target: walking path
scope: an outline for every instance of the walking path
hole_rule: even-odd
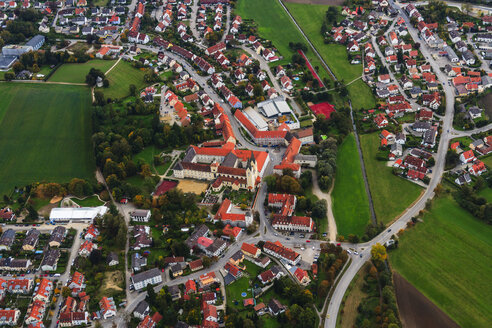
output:
[[[109,74],[114,67],[119,63],[122,57],[119,57],[117,61],[105,72],[105,75]]]
[[[332,206],[331,193],[333,189],[333,184],[328,194],[321,191],[319,187],[318,182],[317,175],[315,170],[313,170],[313,192],[318,198],[323,199],[327,201],[327,209],[328,229],[328,233],[329,241],[335,242],[337,234],[337,228],[335,219],[333,213]]]

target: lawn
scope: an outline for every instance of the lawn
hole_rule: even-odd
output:
[[[431,211],[423,217],[424,221],[401,236],[398,249],[390,254],[390,260],[393,266],[398,272],[445,312],[462,327],[489,327],[492,319],[492,285],[489,280],[492,273],[492,227],[481,222],[457,205],[451,197],[447,196],[435,200]]]
[[[492,169],[492,155],[486,155],[488,156],[481,157],[480,160],[484,162],[485,165],[489,167],[489,169]]]
[[[386,166],[386,162],[377,160],[376,156],[380,142],[378,132],[370,134],[360,135],[360,139],[368,180],[377,220],[386,224],[392,221],[395,217],[399,215],[411,204],[418,198],[423,189],[417,185],[405,179],[393,175],[391,167]]]
[[[243,303],[243,299],[250,298],[252,297],[252,295],[249,283],[249,278],[243,276],[239,279],[226,287],[227,301],[227,305],[232,308],[239,309],[244,309]],[[242,292],[246,292],[247,296],[242,298],[241,294]],[[233,301],[237,301],[238,303],[236,306]]]
[[[325,44],[320,31],[321,26],[324,20],[325,14],[329,6],[325,5],[314,5],[286,2],[285,4],[294,18],[301,27],[306,35],[308,35],[315,48],[316,48],[337,78],[344,81],[344,83],[348,83],[361,76],[362,72],[362,65],[353,65],[349,63],[346,46],[338,44]],[[363,81],[358,81],[347,87],[354,108],[358,109],[362,108],[369,109],[375,106],[375,99],[369,87]]]
[[[5,155],[0,158],[0,194],[10,192],[14,186],[21,186],[39,181],[66,182],[75,177],[87,179],[94,178],[95,165],[91,141],[91,121],[89,88],[80,86],[53,85],[15,84],[0,84],[0,151]]]
[[[478,193],[478,195],[485,198],[490,203],[492,203],[492,188],[486,187]]]
[[[337,168],[334,188],[332,193],[333,201],[333,210],[337,226],[338,234],[345,236],[349,234],[363,235],[365,230],[366,225],[370,223],[370,214],[369,203],[362,175],[362,171],[354,135],[350,134],[345,139],[338,150],[337,159]]]
[[[169,168],[171,164],[171,160],[168,161],[161,165],[155,166],[154,163],[154,156],[162,153],[162,151],[158,149],[154,146],[153,145],[145,148],[139,153],[135,155],[134,156],[134,160],[138,162],[138,161],[142,161],[148,164],[157,171],[158,174],[164,174],[167,169],[168,168]]]
[[[307,45],[307,43],[302,35],[285,11],[278,2],[277,0],[237,0],[235,13],[245,19],[253,19],[258,26],[259,35],[263,38],[270,40],[280,53],[286,60],[282,60],[279,64],[285,64],[289,62],[291,57],[294,52],[289,48],[289,42],[301,42]],[[313,67],[317,66],[320,68],[318,73],[321,78],[331,78],[329,74],[325,69],[321,69],[323,67],[321,62],[310,48],[305,55],[310,61]],[[276,65],[279,63],[273,63]]]
[[[129,63],[125,61],[120,61],[111,71],[107,76],[110,84],[108,88],[103,90],[105,96],[109,98],[123,98],[129,95],[129,86],[132,84],[136,86],[137,92],[141,89],[146,85],[143,79],[145,72],[144,70],[136,69]]]
[[[84,63],[74,63],[64,64],[57,69],[56,71],[49,79],[50,82],[58,82],[81,83],[85,83],[85,77],[89,72],[91,68],[95,68],[101,70],[104,74],[115,62],[115,60],[91,60]]]
[[[104,205],[104,202],[100,201],[98,197],[94,195],[94,196],[87,197],[83,199],[72,198],[73,201],[82,207],[94,207]]]

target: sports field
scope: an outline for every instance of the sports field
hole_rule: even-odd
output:
[[[11,191],[14,186],[20,186],[39,181],[67,182],[74,177],[88,179],[94,176],[95,166],[90,138],[91,132],[90,94],[88,88],[84,86],[17,84],[0,84],[0,151],[3,155],[0,159],[0,195]]]
[[[278,0],[238,0],[236,6],[235,13],[245,19],[253,19],[258,26],[259,35],[264,38],[272,41],[273,45],[277,48],[281,55],[287,59],[286,61],[280,61],[280,63],[285,63],[290,62],[291,55],[295,53],[289,47],[289,42],[301,42],[308,45],[304,38],[285,11],[278,2]],[[318,66],[320,69],[318,73],[321,78],[330,78],[329,74],[326,70],[322,69],[322,63],[310,48],[305,54],[310,61],[313,67]]]
[[[333,44],[325,44],[320,31],[321,26],[324,20],[325,14],[329,6],[325,5],[313,5],[297,3],[287,3],[285,4],[304,32],[310,39],[332,71],[339,80],[343,80],[346,84],[361,76],[362,72],[362,65],[351,65],[349,61],[345,45]],[[363,81],[358,81],[348,87],[354,109],[364,108],[369,109],[375,106],[375,99],[369,87]]]
[[[379,148],[380,140],[377,132],[370,134],[360,135],[361,146],[363,153],[367,176],[376,214],[377,220],[386,224],[391,221],[402,212],[418,198],[423,189],[417,185],[405,179],[393,175],[391,167],[387,167],[385,161],[378,161],[376,157]]]
[[[89,72],[91,68],[95,68],[101,70],[104,74],[116,61],[114,60],[91,60],[84,63],[76,63],[64,64],[57,69],[56,71],[49,79],[50,82],[57,82],[80,83],[85,83],[85,77]]]
[[[462,327],[489,327],[492,320],[492,285],[489,280],[492,275],[492,227],[476,219],[463,209],[448,195],[435,200],[431,211],[423,217],[424,222],[418,224],[401,236],[398,249],[390,253],[390,261],[394,268],[433,302],[437,305]]]
[[[363,235],[365,230],[366,225],[370,223],[370,212],[367,194],[365,189],[363,177],[354,134],[349,134],[338,149],[337,160],[337,168],[334,188],[332,192],[333,202],[333,210],[337,226],[337,233],[346,237],[350,234]]]
[[[137,92],[146,85],[144,82],[143,78],[145,74],[145,70],[136,69],[129,63],[125,61],[120,61],[109,73],[107,77],[110,83],[108,88],[101,89],[107,98],[123,98],[129,95],[129,87],[132,83],[137,87]]]

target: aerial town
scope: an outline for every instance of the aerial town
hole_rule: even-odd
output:
[[[39,1],[0,1],[0,150],[0,269],[0,326],[36,328],[81,327],[155,328],[160,327],[297,327],[308,328],[489,327],[492,320],[492,284],[487,282],[492,272],[492,8],[485,2],[362,0],[83,0]]]

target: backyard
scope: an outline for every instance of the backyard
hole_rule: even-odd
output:
[[[345,139],[338,150],[337,157],[337,168],[334,187],[332,192],[333,202],[333,211],[337,225],[337,233],[346,237],[350,234],[354,234],[360,236],[364,234],[365,228],[370,222],[370,214],[369,203],[363,180],[361,167],[354,135],[350,134]]]
[[[379,161],[376,157],[380,143],[378,132],[370,134],[360,135],[360,139],[368,180],[377,220],[386,224],[390,222],[399,215],[419,197],[423,189],[417,185],[400,177],[395,176],[392,172],[392,168],[387,166],[385,161]]]
[[[104,73],[117,61],[113,60],[98,60],[91,60],[84,63],[72,63],[64,64],[57,69],[49,79],[50,82],[56,82],[79,83],[85,83],[85,79],[91,68],[95,68],[100,70]]]
[[[75,177],[86,179],[90,179],[94,177],[95,166],[91,142],[91,122],[89,88],[81,86],[17,84],[0,84],[0,146],[0,151],[7,156],[0,157],[0,194],[9,193],[14,186],[22,186],[35,182],[47,181],[52,182],[66,182]]]
[[[489,327],[492,316],[492,286],[488,280],[492,273],[492,255],[490,251],[492,246],[492,227],[485,224],[472,216],[458,205],[450,196],[443,196],[434,200],[432,208],[423,218],[424,223],[419,223],[401,236],[398,249],[390,253],[389,258],[394,269],[398,272],[445,312],[462,327]]]

